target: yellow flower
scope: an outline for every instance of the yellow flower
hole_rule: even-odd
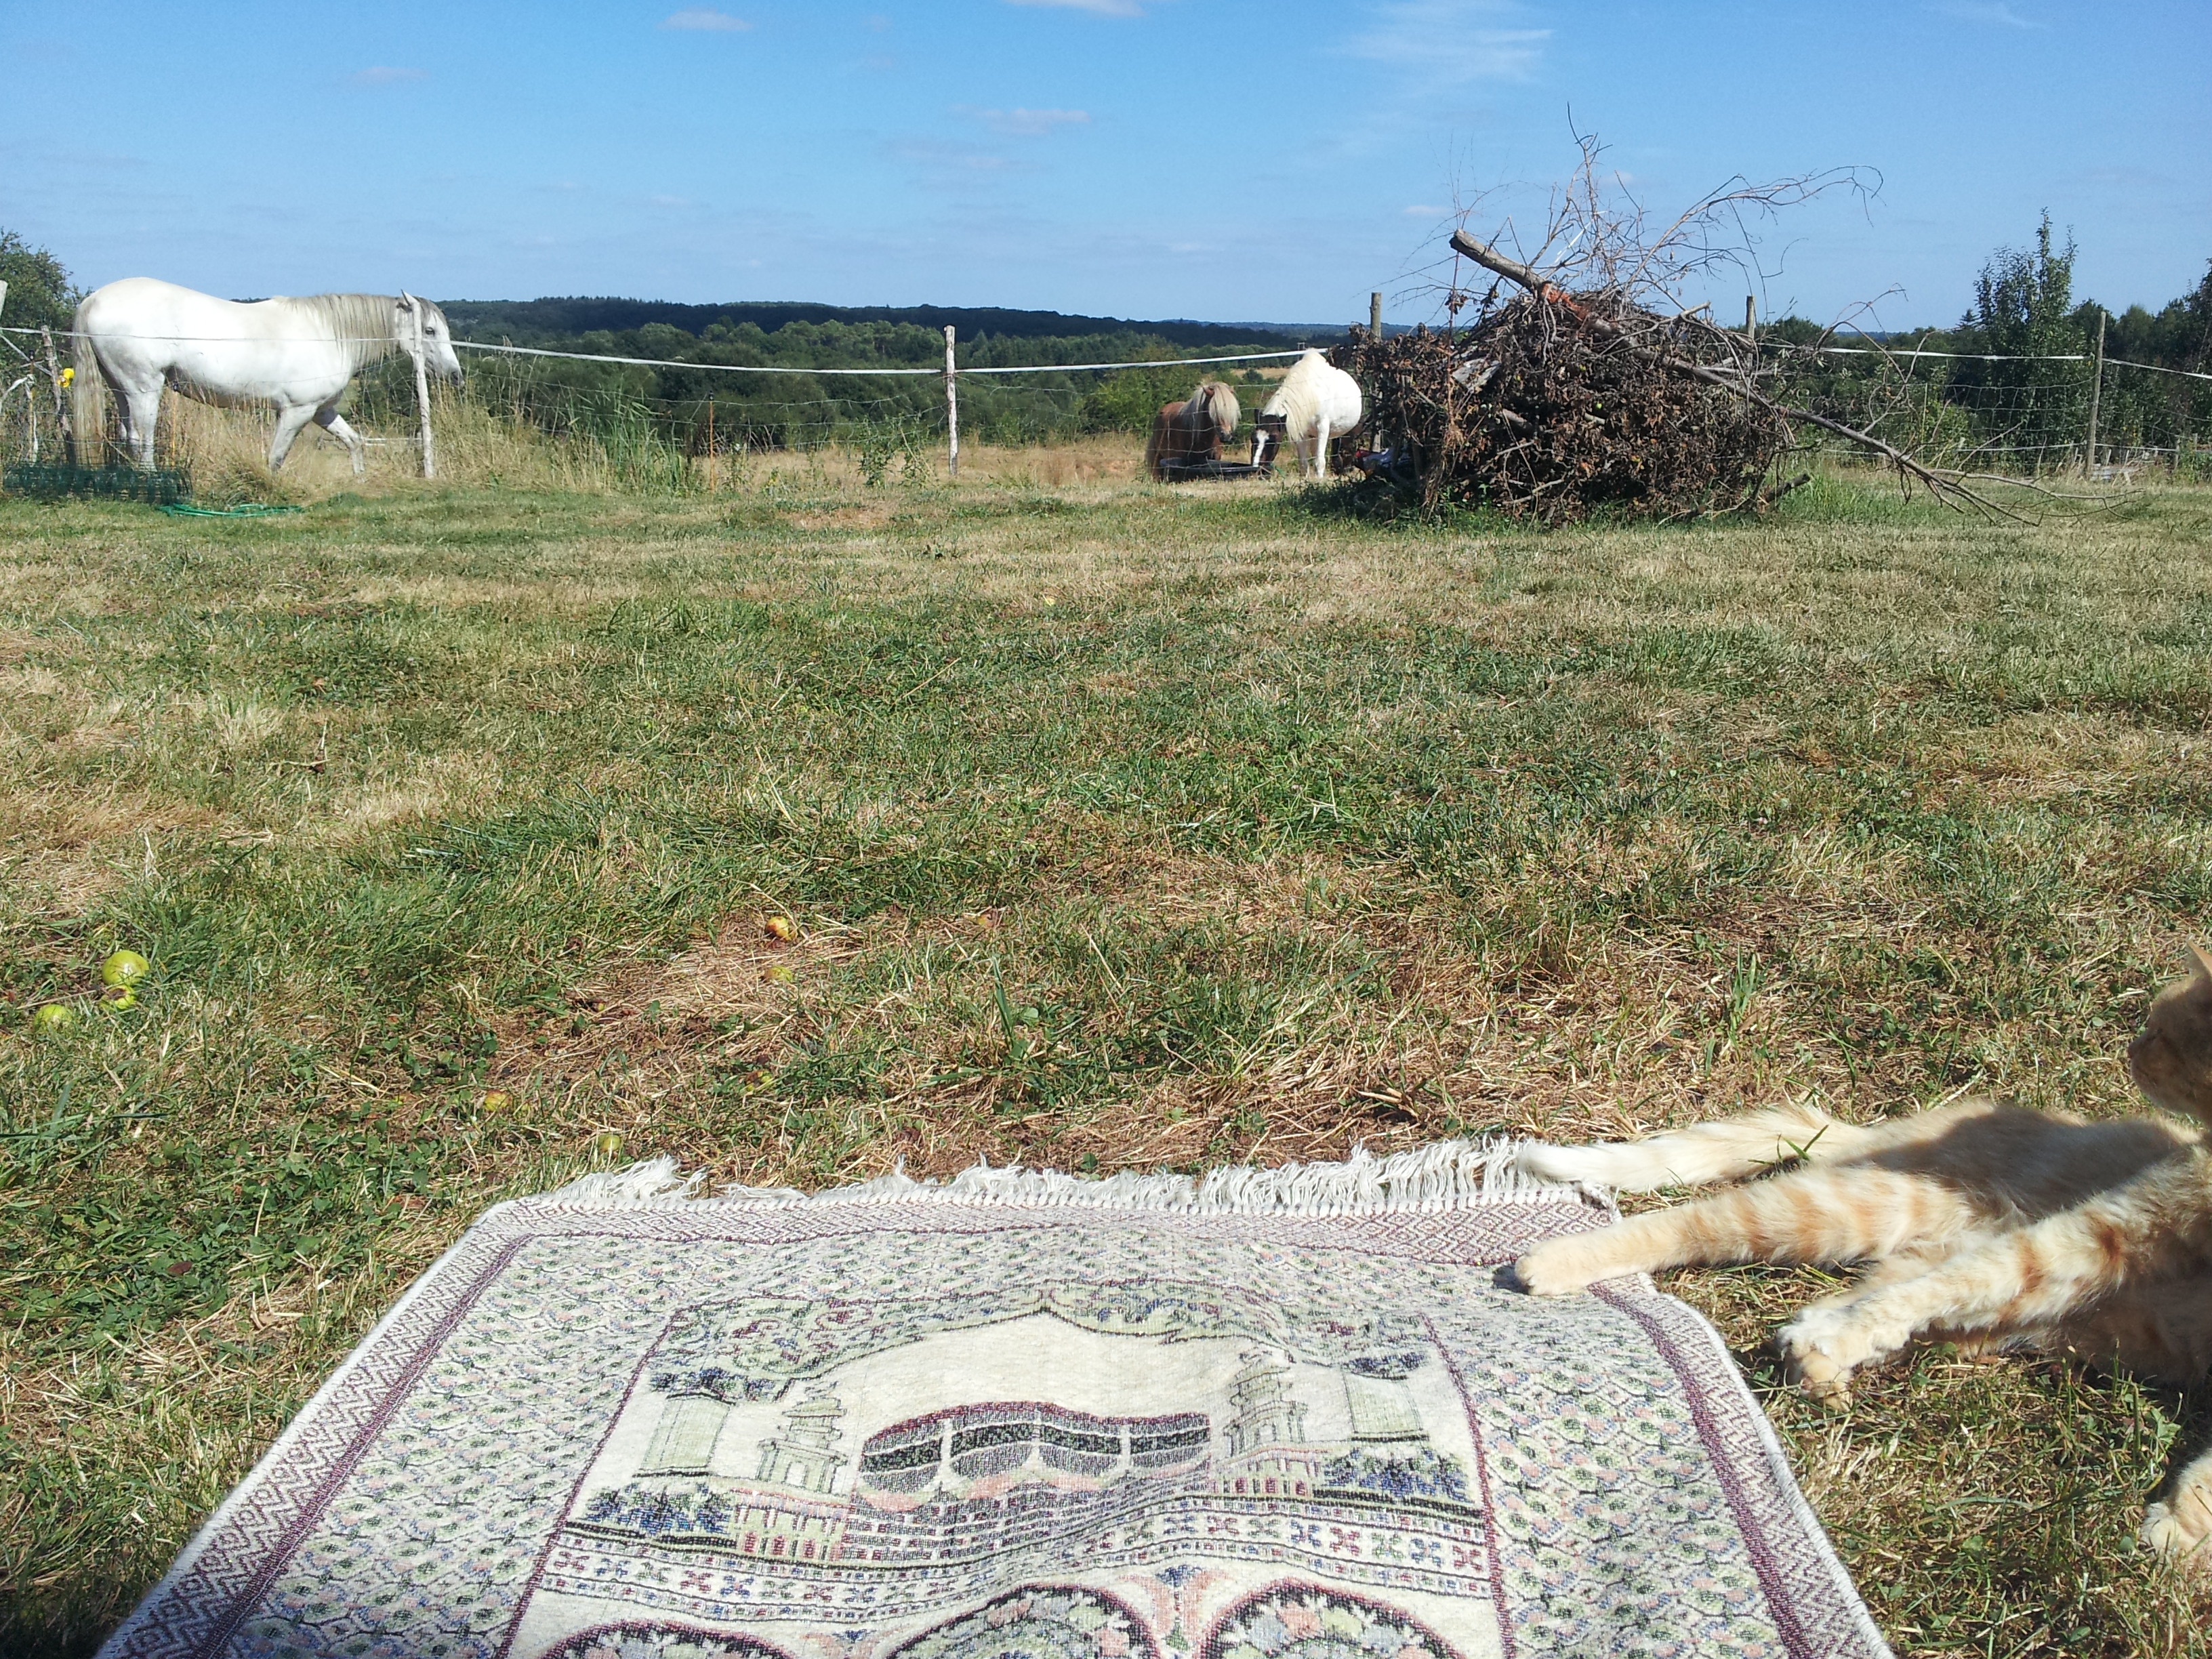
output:
[[[75,374],[73,367],[63,368],[60,376],[60,384],[64,389],[73,383]]]

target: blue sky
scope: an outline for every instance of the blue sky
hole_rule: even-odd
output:
[[[1835,196],[1771,228],[1764,307],[1826,317],[1877,295],[1886,325],[1955,319],[1990,247],[2027,240],[2044,207],[2081,242],[2077,293],[2159,304],[2196,283],[2212,247],[2212,4],[2063,5],[2039,0],[1866,0],[1859,4],[1545,3],[1539,0],[799,0],[519,4],[11,0],[0,11],[0,59],[15,66],[0,152],[0,222],[55,249],[88,284],[143,273],[228,295],[410,288],[446,299],[589,293],[678,299],[999,305],[1149,317],[1348,321],[1381,287],[1395,319],[1432,313],[1431,265],[1455,208],[1473,204],[1478,232],[1540,221],[1545,189],[1572,164],[1572,129],[1597,133],[1631,189],[1666,215],[1722,180],[1855,165],[1881,177],[1872,201]],[[1729,276],[1709,295],[1737,313],[1745,284]]]

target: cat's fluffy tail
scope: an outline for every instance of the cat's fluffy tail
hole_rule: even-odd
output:
[[[1519,1172],[1540,1181],[1586,1182],[1633,1192],[1741,1178],[1802,1158],[1820,1159],[1838,1155],[1856,1145],[1868,1132],[1835,1121],[1810,1105],[1789,1104],[1639,1140],[1572,1148],[1531,1142],[1517,1154]]]

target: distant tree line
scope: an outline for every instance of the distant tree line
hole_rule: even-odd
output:
[[[487,404],[554,431],[595,431],[616,410],[645,416],[690,448],[793,448],[941,424],[945,394],[937,374],[832,375],[809,371],[869,368],[938,370],[945,359],[941,326],[889,319],[788,320],[771,329],[755,319],[719,317],[691,332],[663,319],[567,336],[540,334],[532,343],[545,349],[660,360],[653,367],[470,353],[471,378]],[[986,441],[1016,442],[1085,432],[1142,430],[1161,403],[1186,394],[1206,370],[1190,367],[1098,373],[1071,367],[1066,372],[963,378],[960,385],[963,429]],[[1196,341],[1151,325],[1121,325],[1085,332],[1042,333],[1031,327],[959,336],[955,358],[962,368],[1150,362],[1183,356],[1285,350],[1285,337],[1209,329]],[[781,370],[739,375],[715,372],[719,365]],[[460,327],[461,307],[447,311]]]
[[[943,386],[934,375],[826,375],[825,368],[935,368],[943,363],[943,326],[954,325],[962,368],[1159,360],[1279,349],[1300,341],[1252,325],[1152,322],[977,307],[852,308],[791,302],[702,306],[601,297],[450,302],[445,309],[464,337],[601,356],[658,359],[658,367],[470,353],[470,396],[550,433],[672,442],[688,450],[797,447],[832,441],[903,446],[942,422]],[[2056,238],[2046,213],[2030,246],[1997,249],[1982,266],[1970,307],[1956,325],[1886,336],[1887,346],[1964,355],[1943,361],[1828,356],[1793,366],[1794,392],[1922,448],[2039,458],[2081,441],[2092,367],[2087,358],[2103,317],[2107,357],[2162,368],[2212,372],[2212,261],[2197,287],[2154,312],[2138,303],[2118,313],[2072,295],[2075,245]],[[1085,432],[1142,430],[1161,403],[1185,395],[1207,369],[1176,366],[1102,373],[1068,371],[961,380],[963,430],[985,441],[1017,441]],[[2212,384],[2156,374],[2108,373],[2099,393],[2099,430],[2106,444],[2172,447],[2181,435],[2212,434]],[[66,329],[81,292],[60,258],[0,228],[0,279],[9,285],[2,323]],[[368,418],[404,410],[412,392],[404,366],[389,362],[364,377],[353,400]],[[1800,318],[1766,324],[1762,337],[1791,346],[1852,343]],[[1221,377],[1253,385],[1258,376],[1230,365]],[[775,369],[775,374],[726,374],[714,365]]]

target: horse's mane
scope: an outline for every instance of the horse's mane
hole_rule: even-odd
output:
[[[1195,390],[1188,403],[1190,408],[1200,412],[1194,423],[1202,424],[1209,421],[1224,439],[1232,435],[1241,419],[1241,407],[1232,390],[1224,383],[1216,380],[1206,380]]]
[[[1287,434],[1310,433],[1317,428],[1325,398],[1334,404],[1336,393],[1331,388],[1348,388],[1353,404],[1352,419],[1358,419],[1361,399],[1356,380],[1330,363],[1320,351],[1309,349],[1293,366],[1261,410],[1261,419],[1281,418]]]
[[[1262,408],[1262,415],[1285,416],[1289,430],[1295,431],[1310,428],[1316,416],[1317,366],[1326,366],[1326,360],[1318,350],[1310,349],[1296,362]]]
[[[287,296],[284,302],[331,329],[336,338],[349,349],[355,368],[385,357],[402,345],[396,333],[396,295],[359,293],[334,293],[305,296]]]

